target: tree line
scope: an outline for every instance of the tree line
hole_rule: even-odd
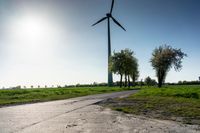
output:
[[[179,49],[173,48],[169,45],[163,45],[156,48],[154,49],[152,53],[152,58],[151,56],[150,62],[152,66],[155,71],[157,79],[157,82],[149,77],[146,78],[145,81],[147,85],[155,85],[158,81],[158,87],[162,87],[162,86],[165,81],[167,74],[170,70],[172,68],[176,69],[174,70],[176,71],[180,71],[182,67],[182,61],[187,55]],[[129,49],[124,49],[126,50],[122,50],[119,52],[114,52],[113,56],[111,57],[109,66],[110,68],[109,70],[116,74],[120,76],[120,87],[122,87],[122,82],[124,76],[124,87],[130,87],[130,85],[135,85],[135,83],[139,76],[138,63],[138,61],[134,54],[134,52]],[[132,81],[129,80],[133,79],[132,80]]]

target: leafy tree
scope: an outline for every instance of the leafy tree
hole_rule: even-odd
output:
[[[125,56],[124,52],[122,49],[121,51],[116,53],[114,51],[114,54],[111,58],[111,63],[110,61],[111,65],[110,63],[110,69],[113,73],[121,75],[120,76],[120,87],[122,87],[122,80],[125,68],[124,62]]]
[[[135,81],[135,79],[136,81],[139,75],[138,68],[138,64],[137,60],[134,56],[134,52],[129,49],[124,49],[126,50],[123,50],[124,55],[125,54],[123,63],[124,67],[123,67],[124,69],[123,73],[124,71],[125,81],[125,87],[128,87],[126,86],[130,87],[131,83],[130,85],[130,78],[134,79],[133,80],[133,84]]]
[[[145,84],[149,86],[151,85],[151,78],[148,76],[149,77],[145,78]]]
[[[132,81],[133,87],[135,85],[135,81],[138,79],[139,75],[138,65],[138,61],[134,56],[132,62],[132,67],[130,75],[132,79]]]
[[[182,81],[178,81],[178,84],[182,84],[183,82]]]
[[[21,89],[21,86],[19,85],[15,87],[12,87],[12,89]]]
[[[152,86],[157,84],[155,80],[150,78],[149,75],[146,79],[145,77],[145,81],[144,81],[147,86]]]
[[[153,69],[155,69],[157,78],[158,78],[158,87],[162,87],[163,84],[167,75],[168,71],[170,71],[171,68],[174,67],[175,71],[180,71],[180,70],[182,67],[182,59],[187,55],[180,50],[182,49],[177,49],[170,47],[172,46],[166,45],[164,45],[157,48],[153,51],[151,60],[150,61],[152,65]]]
[[[125,87],[127,87],[127,83],[130,88],[130,76],[132,72],[133,66],[133,53],[130,49],[126,49],[124,50],[123,50],[125,55],[124,62],[124,68],[125,82]]]
[[[128,85],[130,88],[130,77],[135,81],[138,77],[139,74],[138,69],[138,65],[137,60],[133,55],[133,51],[130,50],[130,49],[126,49],[124,50],[120,50],[122,51],[115,53],[114,51],[114,55],[111,58],[111,62],[110,67],[111,71],[115,73],[115,74],[119,74],[120,76],[120,87],[122,87],[122,82],[123,76],[124,74],[125,80],[125,88]]]

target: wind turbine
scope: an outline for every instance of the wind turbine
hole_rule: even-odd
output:
[[[114,2],[116,1],[112,0],[111,8],[109,13],[105,14],[107,15],[92,25],[93,26],[94,26],[107,19],[108,29],[108,85],[111,86],[112,86],[113,82],[112,72],[109,70],[110,59],[111,55],[111,39],[110,35],[111,37],[110,33],[111,35],[110,30],[110,19],[114,21],[115,25],[116,24],[125,31],[127,30],[115,19],[112,15],[114,4]]]

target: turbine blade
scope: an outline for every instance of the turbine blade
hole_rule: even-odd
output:
[[[114,4],[114,0],[112,0],[111,11],[110,9],[110,13],[111,15],[113,10]]]
[[[105,20],[106,19],[108,18],[106,17],[105,17],[101,19],[92,25],[93,26],[94,26],[99,23]]]
[[[112,20],[120,27],[125,31],[127,30],[116,20],[116,19],[111,16]]]

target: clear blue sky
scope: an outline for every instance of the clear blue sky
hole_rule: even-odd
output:
[[[107,26],[105,21],[95,27],[91,27],[91,25],[105,15],[109,11],[111,0],[20,0],[0,0],[0,87],[6,87],[20,85],[60,85],[82,83],[107,82]],[[143,79],[148,76],[155,78],[155,73],[149,62],[153,49],[158,46],[164,44],[168,44],[176,48],[180,48],[189,56],[183,60],[183,68],[180,72],[170,71],[166,80],[168,82],[176,82],[180,80],[197,80],[200,75],[200,63],[199,59],[200,55],[200,0],[117,0],[113,12],[113,16],[128,30],[125,32],[112,23],[112,51],[118,51],[122,49],[129,48],[133,50],[139,61],[140,79]],[[113,78],[118,81],[118,75]]]

